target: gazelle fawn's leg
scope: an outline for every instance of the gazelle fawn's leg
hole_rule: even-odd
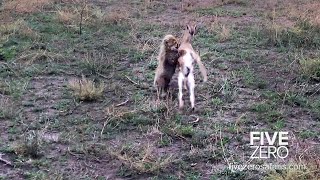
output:
[[[179,97],[179,109],[183,108],[184,103],[182,97],[183,99],[183,94],[182,90],[183,88],[184,76],[182,72],[179,72],[178,77],[178,82],[179,92],[178,97],[179,95],[178,99]]]
[[[187,79],[189,89],[190,97],[190,101],[192,109],[192,111],[194,110],[195,102],[195,96],[194,92],[195,84],[194,76],[193,74],[189,74],[188,79],[187,77],[188,81]]]
[[[157,89],[157,99],[158,103],[160,100],[160,96],[162,92],[162,88],[160,87],[155,88]]]

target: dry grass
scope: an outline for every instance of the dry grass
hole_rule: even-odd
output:
[[[24,135],[21,143],[13,145],[14,152],[19,155],[28,156],[30,156],[34,158],[38,157],[40,154],[42,142],[40,137],[39,136],[38,132],[31,130],[33,131],[30,131],[25,134]]]
[[[105,14],[102,18],[103,21],[101,22],[121,23],[119,22],[126,21],[128,20],[130,15],[129,13],[130,12],[126,10],[128,9],[119,9],[117,10],[113,10],[107,14]]]
[[[54,1],[50,0],[5,0],[3,4],[3,9],[9,11],[13,11],[17,13],[26,13],[41,12],[44,7],[45,6],[50,4]]]
[[[218,18],[216,16],[216,18],[215,22],[211,24],[210,30],[218,36],[219,43],[220,42],[224,42],[230,39],[231,36],[231,32],[230,28],[223,24],[219,22]]]
[[[309,180],[317,180],[320,178],[317,174],[318,171],[316,166],[314,165],[310,165],[310,164],[306,166],[303,164],[294,164],[294,166],[298,166],[305,167],[305,170],[304,168],[298,169],[300,168],[294,169],[295,168],[288,169],[285,171],[281,173],[277,172],[274,172],[268,175],[267,180],[304,180],[302,179]]]
[[[102,97],[105,87],[103,83],[101,83],[97,86],[93,81],[86,79],[83,75],[82,79],[73,79],[69,80],[69,84],[68,85],[74,92],[74,96],[81,100],[88,100],[86,101],[96,100],[101,97]]]
[[[17,36],[26,37],[34,40],[40,37],[38,33],[31,29],[24,20],[18,19],[17,21],[10,23],[5,23],[0,25],[0,33],[1,37],[0,41],[2,42],[7,40],[10,36]]]
[[[314,59],[306,59],[300,60],[300,71],[303,76],[309,78],[309,79],[320,80],[320,58],[316,58]]]
[[[117,23],[128,20],[130,15],[129,13],[130,11],[126,8],[111,9],[110,11],[104,11],[98,7],[87,3],[85,4],[81,3],[83,4],[78,3],[71,8],[58,9],[56,13],[56,17],[61,23],[66,24],[70,26],[77,26],[80,24],[81,18],[81,13],[82,15],[82,23],[88,25],[99,25],[107,23]]]
[[[22,62],[28,64],[46,62],[51,62],[58,61],[64,59],[64,57],[60,54],[54,53],[49,51],[45,49],[35,49],[37,50],[27,51],[22,53],[19,57],[15,59],[15,61],[20,62]]]
[[[185,12],[194,10],[195,8],[196,2],[193,0],[185,0],[181,2],[181,11]]]
[[[269,41],[268,42],[274,45],[284,47],[289,47],[302,48],[300,47],[309,48],[316,48],[320,46],[319,36],[320,30],[319,32],[320,26],[314,21],[317,19],[315,15],[313,15],[314,10],[310,8],[303,12],[299,11],[299,9],[291,10],[290,6],[297,6],[293,3],[289,3],[288,6],[283,8],[286,10],[273,8],[273,10],[267,12],[266,19],[262,28],[263,36],[268,37]],[[295,14],[289,16],[287,14]]]
[[[295,18],[297,19],[308,20],[312,25],[320,27],[320,2],[312,1],[305,1],[304,3],[298,2],[293,2],[295,1],[285,4],[285,10],[284,14],[288,17],[292,19]]]
[[[124,149],[119,152],[109,150],[109,154],[115,157],[127,166],[140,173],[151,173],[158,172],[158,171],[167,167],[173,162],[172,157],[172,155],[169,156],[165,158],[163,157],[158,157],[157,158],[155,154],[153,154],[153,150],[149,145],[143,149],[137,156],[130,156],[129,153],[124,152]]]
[[[114,63],[112,59],[111,61],[105,54],[106,53],[96,52],[88,52],[85,56],[85,57],[81,59],[80,64],[81,64],[81,68],[88,70],[90,73],[94,74],[98,74],[102,73],[103,74],[108,68],[112,67],[113,63]]]
[[[78,19],[77,14],[69,10],[58,10],[57,13],[57,17],[59,21],[60,22],[64,24],[74,24],[77,19]]]
[[[16,113],[17,115],[17,110],[15,104],[8,98],[0,98],[0,118],[11,118],[15,117]]]
[[[229,39],[231,35],[230,30],[229,28],[224,25],[221,25],[221,28],[219,32],[218,33],[219,37],[219,41],[222,42],[223,42]]]
[[[3,94],[7,94],[8,93],[8,89],[7,85],[5,81],[0,81],[0,93]]]
[[[304,0],[306,1],[292,0],[274,1],[268,0],[270,1],[263,1],[252,4],[252,5],[261,7],[266,18],[265,23],[263,30],[267,32],[266,36],[269,36],[272,43],[277,44],[287,44],[292,42],[298,44],[300,43],[295,41],[301,41],[301,45],[297,45],[297,47],[304,46],[305,43],[309,43],[311,44],[317,40],[312,40],[317,35],[317,31],[320,27],[320,3],[313,0]]]

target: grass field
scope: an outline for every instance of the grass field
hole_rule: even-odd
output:
[[[162,1],[148,0],[127,0],[2,0],[0,4],[0,171],[0,179],[213,179],[270,179],[281,180],[320,179],[320,3],[316,0],[253,0],[203,0]],[[178,111],[178,101],[175,97],[157,102],[153,81],[161,39],[168,33],[181,37],[183,28],[190,21],[200,22],[200,28],[192,43],[194,48],[200,53],[202,60],[208,71],[208,82],[203,83],[196,67],[196,110],[192,113],[187,99],[183,111]],[[249,145],[250,131],[289,131],[289,156],[284,159],[255,159],[249,162],[252,152]],[[247,164],[262,165],[267,163],[304,165],[305,169],[231,171],[228,167],[232,164]],[[178,79],[174,76],[173,85]]]

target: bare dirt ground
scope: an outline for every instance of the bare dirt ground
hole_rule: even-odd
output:
[[[249,1],[243,0],[205,1],[106,1],[100,0],[84,1],[29,1],[15,0],[1,2],[0,23],[1,40],[0,49],[0,155],[0,179],[291,179],[320,179],[319,171],[320,163],[320,85],[320,48],[319,3],[315,1]],[[173,34],[180,37],[185,26],[190,21],[199,22],[200,28],[193,41],[193,46],[200,54],[209,76],[208,82],[202,84],[200,74],[196,69],[196,112],[191,112],[187,97],[184,110],[179,111],[177,98],[156,101],[156,93],[152,85],[159,45],[165,34]],[[289,156],[284,159],[250,159],[252,152],[249,136],[250,131],[289,132]],[[80,81],[82,76],[104,86],[102,94],[90,100],[82,100],[70,87],[70,80]],[[292,170],[253,170],[233,171],[229,168],[231,164],[249,164],[262,165],[270,163],[303,165],[304,169]],[[176,95],[176,76],[174,76],[172,86]]]

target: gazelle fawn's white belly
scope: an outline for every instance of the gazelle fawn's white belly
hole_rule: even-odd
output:
[[[182,66],[183,66],[180,70],[178,76],[179,97],[179,108],[182,108],[184,104],[183,98],[183,94],[182,90],[184,85],[185,82],[189,90],[191,107],[192,107],[192,110],[194,110],[195,101],[195,97],[194,92],[195,84],[193,72],[193,59],[190,53],[190,51],[183,56],[183,62]]]

